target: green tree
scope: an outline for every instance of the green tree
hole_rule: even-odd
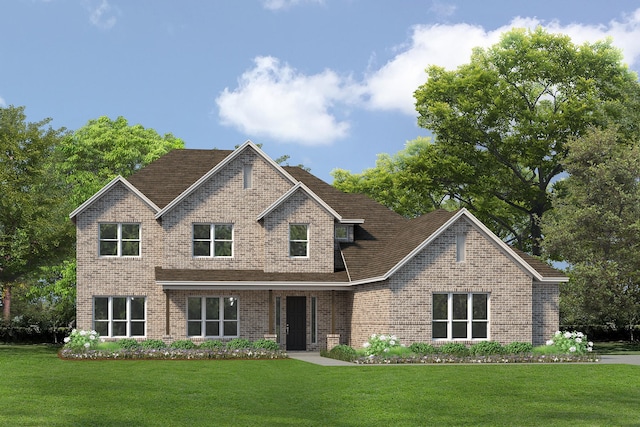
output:
[[[55,263],[57,259],[63,257],[71,246],[71,226],[62,202],[68,198],[68,189],[55,168],[57,161],[55,147],[65,135],[65,129],[54,129],[49,126],[50,118],[37,122],[26,122],[25,107],[10,106],[6,108],[0,108],[0,285],[3,297],[3,317],[6,322],[11,318],[11,292],[13,284],[25,282],[41,266]]]
[[[69,135],[60,145],[59,150],[65,159],[60,166],[73,190],[72,204],[77,207],[115,177],[119,175],[126,177],[139,169],[170,151],[177,148],[184,148],[184,141],[175,137],[171,134],[159,135],[154,129],[146,128],[139,124],[130,126],[124,116],[113,120],[105,116],[91,120],[86,125]]]
[[[335,169],[330,173],[334,179],[333,186],[343,191],[351,193],[362,193],[367,195],[400,214],[407,217],[415,217],[438,208],[456,208],[455,203],[447,197],[433,177],[425,172],[425,164],[436,160],[432,158],[433,146],[429,138],[419,138],[407,143],[404,149],[392,156],[384,153],[379,155],[375,167],[367,169],[360,173],[355,174],[342,169]]]
[[[71,189],[71,196],[65,205],[67,214],[94,194],[115,177],[119,175],[126,177],[173,149],[184,148],[184,141],[170,134],[160,135],[154,129],[146,128],[139,124],[131,126],[123,116],[114,120],[102,115],[102,117],[88,121],[86,125],[68,135],[57,147],[57,153],[63,159],[58,166],[59,171],[65,178],[67,184]],[[71,253],[60,263],[40,271],[39,280],[33,283],[27,295],[32,298],[47,301],[58,309],[55,313],[68,313],[67,307],[70,303],[75,304],[76,286],[76,271],[75,254]],[[75,242],[75,230],[72,230],[72,237]]]
[[[434,132],[435,141],[421,171],[431,177],[449,197],[471,210],[500,236],[515,243],[521,249],[540,255],[541,232],[540,221],[551,208],[550,190],[553,183],[563,171],[563,163],[568,151],[566,143],[570,137],[583,135],[590,126],[604,126],[612,122],[619,123],[621,133],[627,137],[637,130],[640,92],[637,76],[623,64],[621,54],[608,40],[579,46],[573,44],[568,36],[549,33],[540,28],[533,31],[515,29],[504,34],[499,43],[487,49],[475,48],[470,62],[450,72],[436,65],[427,68],[428,80],[415,93],[419,125]]]
[[[543,220],[543,230],[546,236],[544,247],[552,257],[563,259],[570,264],[570,282],[562,293],[562,298],[565,321],[580,323],[614,324],[623,327],[628,327],[633,335],[633,326],[640,322],[640,140],[630,143],[618,134],[616,127],[603,130],[593,129],[583,137],[571,139],[566,143],[569,151],[565,164],[569,177],[558,183],[553,203],[555,209]]]

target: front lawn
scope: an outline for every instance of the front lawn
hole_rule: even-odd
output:
[[[72,361],[58,359],[55,349],[39,346],[0,346],[0,403],[0,425],[21,426],[151,426],[270,425],[289,426],[322,425],[341,426],[488,425],[492,426],[637,425],[640,421],[640,366],[590,364],[474,365],[426,365],[322,367],[295,360],[163,361]]]

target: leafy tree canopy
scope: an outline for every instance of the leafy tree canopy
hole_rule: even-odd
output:
[[[335,186],[343,190],[364,192],[402,214],[414,216],[442,206],[464,206],[471,210],[499,236],[524,250],[539,255],[541,238],[540,220],[551,207],[550,189],[561,173],[568,149],[565,145],[568,138],[582,135],[591,126],[602,127],[616,122],[623,137],[629,139],[639,128],[640,85],[636,76],[623,64],[620,52],[607,41],[575,46],[566,35],[551,34],[539,28],[534,31],[516,29],[504,34],[499,43],[488,49],[475,48],[470,62],[450,72],[436,65],[427,68],[428,80],[415,93],[419,125],[432,131],[436,139],[432,141],[422,138],[409,143],[406,148],[395,156],[381,155],[375,167],[358,174],[337,170],[333,172]]]
[[[26,276],[40,266],[54,263],[66,253],[66,249],[71,247],[71,224],[66,218],[67,213],[60,201],[68,198],[68,190],[54,168],[57,161],[55,147],[65,135],[65,129],[54,129],[49,126],[50,118],[37,122],[27,122],[24,107],[10,106],[6,108],[0,108],[0,286],[3,292],[4,313],[5,321],[9,316],[11,287],[17,280],[24,280]]]
[[[147,164],[176,148],[184,148],[184,142],[171,134],[159,135],[154,129],[146,128],[139,124],[130,126],[124,117],[119,117],[114,120],[104,116],[97,119],[90,120],[86,125],[72,133],[62,143],[59,148],[65,159],[61,165],[62,170],[73,189],[73,205],[78,206],[116,176],[121,175],[126,177]]]
[[[553,183],[563,171],[563,163],[568,151],[566,141],[571,137],[582,136],[591,125],[600,127],[618,122],[622,136],[628,138],[637,131],[640,91],[637,76],[623,64],[621,54],[608,40],[579,46],[573,44],[568,36],[549,33],[539,28],[533,31],[515,29],[504,34],[499,43],[487,49],[475,48],[469,62],[450,72],[436,65],[427,68],[428,80],[415,93],[419,125],[434,132],[435,140],[432,146],[419,152],[426,160],[417,163],[420,171],[431,179],[441,192],[471,210],[499,235],[527,251],[539,256],[541,239],[540,220],[551,207],[550,190]]]
[[[552,257],[563,259],[570,263],[571,280],[563,295],[563,307],[566,320],[573,323],[612,323],[619,326],[636,325],[640,319],[640,140],[629,144],[613,127],[605,130],[594,129],[581,138],[572,138],[567,143],[569,153],[565,163],[569,177],[559,182],[553,202],[554,210],[543,220],[543,230],[546,236],[544,247]]]

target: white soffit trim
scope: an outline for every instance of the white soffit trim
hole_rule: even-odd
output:
[[[387,272],[384,276],[385,280],[395,273],[428,245],[434,241],[438,237],[449,227],[457,221],[463,216],[470,220],[476,227],[499,247],[534,279],[539,282],[554,282],[567,281],[569,278],[544,278],[530,265],[516,253],[504,242],[500,239],[479,220],[465,208],[462,208],[443,225]]]
[[[343,290],[348,289],[353,285],[349,282],[245,282],[189,281],[156,281],[157,284],[161,285],[163,290],[199,290],[216,289],[245,290],[263,290],[267,289],[280,290]]]
[[[81,213],[115,186],[119,183],[121,183],[153,209],[157,213],[160,209],[160,208],[135,187],[124,178],[121,176],[117,176],[91,197],[68,215],[72,219]]]
[[[306,186],[301,182],[299,182],[295,185],[280,197],[260,214],[258,215],[257,219],[258,221],[262,219],[268,215],[290,197],[298,190],[301,190],[305,192],[335,218],[341,221],[341,217],[338,213]]]
[[[236,158],[246,149],[250,147],[261,157],[268,163],[276,169],[279,173],[293,184],[298,181],[294,178],[250,140],[248,140],[235,150],[228,156],[210,170],[184,191],[156,214],[156,219],[158,219],[177,205],[185,198],[197,189],[212,176],[214,175]]]

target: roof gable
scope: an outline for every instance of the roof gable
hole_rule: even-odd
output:
[[[249,140],[228,155],[183,191],[166,205],[156,214],[156,218],[159,218],[167,212],[171,210],[216,174],[232,161],[238,157],[246,150],[251,149],[262,158],[284,177],[294,185],[297,181],[279,165],[275,162],[253,143]]]
[[[364,277],[360,279],[363,283],[374,280],[385,280],[395,273],[437,238],[452,225],[463,217],[469,220],[482,234],[536,281],[553,283],[564,282],[568,280],[562,273],[531,256],[512,248],[500,239],[472,214],[464,208],[456,212],[449,212],[441,210],[435,211],[412,220],[407,226],[397,230],[395,238],[386,244],[387,249],[382,256],[368,262],[369,277]],[[354,271],[350,268],[349,273],[353,276]],[[347,255],[344,260],[349,264]],[[359,277],[352,277],[357,281]]]
[[[118,176],[113,179],[100,190],[69,214],[69,217],[73,220],[99,199],[113,188],[119,184],[121,184],[128,190],[132,192],[146,204],[156,213],[161,209],[144,194],[140,191],[127,180],[121,176]]]
[[[287,200],[294,194],[299,191],[306,193],[309,197],[322,207],[330,214],[335,218],[339,220],[341,219],[340,215],[333,209],[321,199],[312,191],[302,183],[298,181],[298,183],[285,193],[273,203],[257,216],[258,221],[262,219],[267,216],[281,205]]]

